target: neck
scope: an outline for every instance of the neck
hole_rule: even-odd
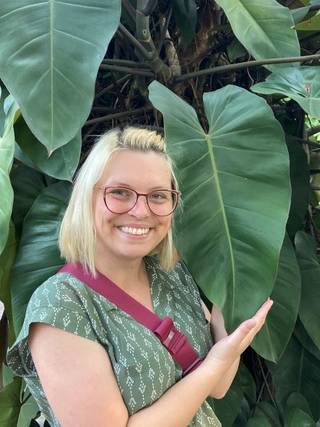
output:
[[[145,268],[143,259],[141,258],[130,260],[125,260],[117,258],[115,259],[108,256],[100,256],[96,253],[95,265],[96,269],[115,283],[125,291],[129,291],[137,286],[137,284],[145,282]]]

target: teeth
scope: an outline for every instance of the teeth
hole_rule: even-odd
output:
[[[120,227],[121,230],[129,234],[138,235],[144,235],[148,233],[149,229],[150,228],[140,228],[124,227]]]

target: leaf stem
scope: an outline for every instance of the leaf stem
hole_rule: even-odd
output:
[[[145,107],[144,107],[133,110],[116,113],[115,113],[100,117],[88,120],[85,124],[85,126],[90,125],[101,122],[109,121],[110,120],[117,119],[125,117],[136,114],[145,113],[152,111],[155,108],[151,106],[147,106]]]
[[[148,63],[143,63],[135,61],[122,59],[115,58],[109,59],[107,58],[102,61],[102,64],[115,65],[125,66],[136,67],[138,68],[142,66],[143,67],[148,67]]]
[[[145,69],[131,68],[122,66],[105,64],[101,64],[99,68],[102,69],[106,70],[115,71],[132,74],[135,75],[140,75],[150,77],[154,77],[154,73],[150,71]]]
[[[295,140],[296,141],[302,144],[305,144],[311,147],[318,148],[319,150],[320,146],[320,143],[318,143],[301,138],[297,137],[293,137],[290,135],[289,139]]]
[[[117,85],[122,83],[131,78],[131,75],[127,74],[104,88],[95,96],[95,100],[99,98],[107,92],[117,86]]]
[[[271,400],[276,408],[278,409],[277,405],[272,394],[271,390],[269,386],[268,380],[269,372],[266,374],[264,371],[264,369],[259,355],[257,355],[257,358],[258,362],[261,372],[264,382],[264,384],[266,388]],[[261,399],[262,389],[261,390],[259,396],[259,400]]]
[[[205,69],[189,73],[176,77],[174,80],[175,83],[181,82],[188,79],[204,75],[221,73],[227,71],[237,70],[239,69],[257,66],[271,64],[277,64],[298,62],[302,62],[312,60],[320,60],[320,54],[313,54],[315,55],[310,55],[294,57],[280,58],[274,58],[242,62],[242,63],[231,64],[223,66],[219,66]]]

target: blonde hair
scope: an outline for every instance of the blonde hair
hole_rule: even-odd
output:
[[[118,128],[110,131],[101,136],[93,147],[77,175],[69,203],[60,227],[59,246],[61,254],[67,262],[80,263],[92,274],[96,275],[95,262],[95,252],[96,236],[92,204],[94,187],[101,177],[107,164],[115,152],[125,149],[135,151],[159,153],[165,157],[172,176],[172,187],[178,190],[178,186],[172,163],[165,150],[165,142],[162,136],[153,131],[134,127],[128,127],[123,130]],[[168,271],[174,267],[178,258],[173,242],[171,226],[166,236],[152,253],[157,254],[161,267]]]

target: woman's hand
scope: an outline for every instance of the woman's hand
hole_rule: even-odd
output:
[[[204,363],[209,367],[211,366],[214,371],[217,369],[228,370],[230,367],[251,343],[255,336],[260,330],[264,324],[267,315],[273,303],[269,298],[259,309],[253,317],[241,323],[235,331],[229,335],[226,335],[222,312],[215,305],[212,311],[211,320],[215,326],[213,326],[217,341],[205,358]]]

